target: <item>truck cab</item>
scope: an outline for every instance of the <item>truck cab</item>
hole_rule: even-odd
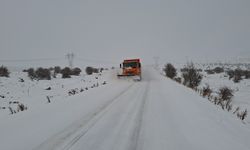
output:
[[[125,59],[121,65],[120,63],[120,68],[122,68],[122,74],[120,75],[118,75],[118,77],[123,76],[135,76],[139,77],[139,80],[141,80],[141,64],[140,59],[126,59],[126,61]]]

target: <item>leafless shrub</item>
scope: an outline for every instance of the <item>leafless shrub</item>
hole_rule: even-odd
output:
[[[23,78],[19,78],[19,82],[24,82],[24,79]]]
[[[51,103],[50,97],[48,96],[46,96],[48,103]]]
[[[229,80],[232,79],[234,79],[232,80],[236,83],[240,82],[243,78],[244,77],[245,79],[249,79],[250,77],[250,71],[248,70],[243,70],[239,68],[238,68],[234,70],[231,70],[227,71],[227,73],[229,76]]]
[[[216,73],[212,70],[209,69],[204,71],[208,74],[212,74]]]
[[[225,100],[231,99],[233,96],[233,90],[225,86],[226,87],[223,87],[219,89],[219,93],[220,99]]]
[[[81,71],[81,69],[79,68],[75,68],[71,71],[71,75],[74,75],[79,76]]]
[[[65,67],[65,68],[61,70],[62,76],[62,78],[71,78],[70,74],[71,76],[71,69],[69,67]]]
[[[225,107],[227,110],[227,111],[231,111],[233,106],[232,105],[232,99],[231,99],[227,101],[226,100]]]
[[[51,90],[51,87],[49,87],[44,90]]]
[[[11,114],[14,114],[14,109],[13,111],[12,107],[8,107],[10,111]]]
[[[181,83],[182,79],[179,77],[175,77],[174,80],[179,83]]]
[[[225,72],[223,71],[225,70],[221,67],[217,67],[213,69],[214,72],[218,74],[219,73]]]
[[[233,113],[234,114],[238,112],[239,112],[240,108],[241,107],[237,107]]]
[[[74,95],[78,93],[79,93],[79,89],[77,88],[73,89],[72,89],[68,91],[68,94],[69,96]]]
[[[221,67],[216,67],[213,69],[208,69],[204,71],[208,74],[213,74],[217,73],[218,74],[224,72],[224,69]]]
[[[0,69],[0,77],[9,77],[9,72],[7,68],[8,67],[2,66],[1,66]]]
[[[166,76],[172,79],[177,75],[176,70],[176,69],[171,63],[167,63],[169,64],[166,64],[163,70],[164,71]]]
[[[94,68],[92,67],[86,67],[85,71],[87,75],[89,75],[93,74],[94,70],[93,72]]]
[[[34,79],[36,78],[35,70],[33,68],[29,68],[27,71],[28,75],[29,78],[33,80]]]
[[[51,73],[49,69],[40,67],[41,68],[39,68],[35,71],[36,77],[40,80],[45,80],[43,79],[47,80],[51,80]]]
[[[244,71],[245,79],[249,79],[250,77],[250,70],[246,70]]]
[[[207,96],[208,97],[211,95],[212,91],[209,85],[207,84],[204,88],[203,86],[202,92],[202,96],[205,97]]]
[[[245,109],[244,111],[240,112],[237,113],[237,117],[241,119],[242,120],[244,120],[247,116],[247,110]]]
[[[240,69],[235,69],[234,73],[234,77],[233,80],[236,84],[237,83],[241,80],[242,80],[243,71]]]
[[[223,87],[219,89],[219,94],[218,92],[219,96],[219,99],[218,104],[221,105],[222,109],[226,108],[227,110],[230,109],[233,95],[233,90],[225,86],[226,87]]]
[[[94,73],[99,73],[99,69],[91,67],[86,67],[85,71],[87,75],[90,75]]]
[[[197,87],[200,83],[202,79],[202,75],[198,72],[193,63],[188,64],[190,63],[188,63],[186,67],[182,70],[186,70],[182,73],[182,75],[184,79],[184,80],[183,84],[191,88],[193,88]]]
[[[57,74],[61,73],[61,69],[60,66],[56,66],[52,69],[54,70],[53,77],[56,78]]]
[[[229,77],[229,81],[230,80],[234,77],[235,72],[234,74],[234,70],[228,70],[227,73]]]
[[[54,69],[55,74],[56,73],[60,73],[61,71],[61,67],[59,66],[55,66]]]
[[[99,73],[99,69],[95,68],[93,68],[93,73]]]
[[[23,105],[25,104],[20,103],[17,105],[17,110],[18,112],[21,111],[27,110],[27,107]]]

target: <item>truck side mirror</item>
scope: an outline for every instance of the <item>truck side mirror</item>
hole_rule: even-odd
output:
[[[139,68],[141,68],[141,63],[139,63]]]
[[[120,68],[122,68],[122,65],[120,63]]]

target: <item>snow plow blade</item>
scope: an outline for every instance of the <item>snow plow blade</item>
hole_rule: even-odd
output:
[[[120,79],[131,79],[135,81],[141,81],[141,76],[135,75],[123,75],[119,74],[116,76]]]

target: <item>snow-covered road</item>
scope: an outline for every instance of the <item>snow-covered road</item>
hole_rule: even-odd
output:
[[[49,118],[50,121],[45,128],[43,124],[36,124],[36,129],[29,126],[29,123],[37,120],[30,120],[24,124],[29,127],[24,128],[23,133],[27,132],[38,133],[47,129],[55,131],[41,133],[41,135],[34,136],[32,141],[29,136],[14,137],[14,140],[19,140],[20,146],[10,145],[4,145],[9,149],[13,149],[56,150],[163,150],[167,149],[172,150],[232,150],[236,149],[245,150],[250,150],[250,129],[248,124],[244,124],[231,114],[221,110],[189,89],[162,76],[157,71],[150,67],[143,70],[143,79],[141,82],[121,81],[114,79],[109,85],[90,92],[85,95],[80,95],[75,97],[75,102],[71,104],[70,108],[61,113],[60,116],[71,117],[71,119],[63,119],[52,113]],[[7,138],[15,135],[11,131]],[[41,119],[48,119],[46,118],[41,117]]]

